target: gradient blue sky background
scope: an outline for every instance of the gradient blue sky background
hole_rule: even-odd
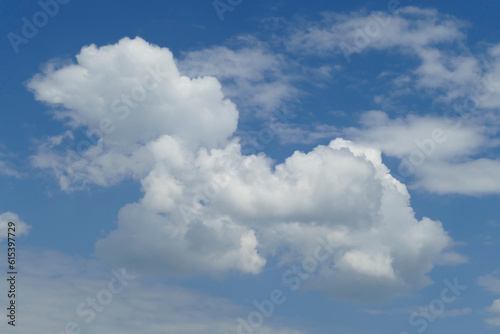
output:
[[[18,240],[20,307],[16,329],[2,321],[2,333],[60,333],[69,320],[78,323],[83,333],[238,333],[238,317],[245,318],[255,310],[253,302],[268,299],[272,289],[282,289],[288,298],[254,333],[495,333],[500,327],[500,268],[497,260],[500,249],[498,205],[500,190],[499,130],[500,86],[500,3],[485,1],[450,1],[352,2],[245,1],[224,13],[221,21],[212,1],[69,1],[16,52],[7,34],[22,35],[23,17],[31,19],[42,8],[35,0],[1,3],[0,94],[0,228],[8,220],[18,220],[24,235]],[[105,102],[108,87],[127,85],[120,73],[129,49],[116,46],[120,40],[138,36],[148,43],[131,45],[148,53],[154,45],[170,50],[181,73],[191,78],[213,76],[219,80],[224,97],[234,102],[239,116],[236,130],[214,129],[213,137],[227,130],[229,137],[260,145],[258,151],[272,159],[270,170],[298,151],[306,153],[339,137],[351,141],[365,150],[374,149],[395,178],[407,187],[412,200],[410,206],[420,224],[424,216],[441,223],[451,240],[443,247],[435,245],[437,229],[423,230],[424,248],[415,251],[430,257],[393,268],[397,279],[379,282],[377,260],[368,265],[373,276],[339,267],[337,274],[317,274],[317,282],[295,292],[283,285],[282,275],[293,263],[300,263],[317,239],[305,229],[283,241],[280,236],[286,234],[271,222],[249,222],[263,212],[232,212],[230,198],[205,205],[210,215],[227,214],[242,228],[254,228],[260,245],[255,249],[267,262],[252,273],[234,263],[216,271],[217,259],[200,266],[191,253],[176,260],[176,247],[148,245],[136,235],[151,236],[151,243],[170,242],[161,226],[148,220],[149,203],[168,201],[145,181],[149,172],[160,173],[157,167],[146,167],[134,176],[131,170],[114,177],[115,167],[102,167],[105,181],[99,183],[82,168],[65,188],[50,167],[36,159],[63,158],[67,147],[74,148],[92,121],[75,124],[54,117],[54,110],[71,110],[85,120],[93,109],[76,101],[91,97],[92,89],[66,77],[59,82],[43,69],[52,63],[56,71],[69,67],[84,46],[114,45],[116,71],[95,84]],[[138,277],[88,324],[74,311],[79,304],[105,287],[113,268],[125,267]],[[430,153],[411,175],[401,175],[400,165],[419,149],[414,140],[426,140],[434,128],[444,128],[461,121],[461,126],[449,130],[447,141]],[[455,280],[468,287],[433,320],[424,322],[418,310],[439,299],[447,281]],[[345,45],[355,44],[356,29],[365,29],[374,16],[394,5],[397,10],[388,14],[391,21],[346,59]],[[452,121],[444,117],[483,87],[487,81],[488,97],[464,108],[464,118],[452,111]],[[107,143],[107,153],[134,154],[118,142],[126,139],[127,130]],[[292,212],[286,223],[307,222],[303,215],[293,216],[293,208],[270,204],[261,210]],[[145,207],[122,215],[136,218],[136,231],[117,212],[134,201]],[[314,190],[329,182],[307,177],[310,161],[293,177],[304,178]],[[272,193],[279,187],[273,183],[256,183],[248,189]],[[68,130],[74,134],[46,151],[40,148]],[[263,145],[258,136],[263,129],[270,129],[273,139]],[[151,145],[158,137],[132,139],[133,145]],[[189,189],[198,185],[185,181],[181,172],[170,173]],[[328,217],[334,209],[319,205],[311,209]],[[408,250],[400,244],[389,249],[393,257]],[[155,118],[147,113],[139,118],[154,128]],[[366,210],[362,199],[347,215]],[[289,123],[276,122],[276,113],[286,113]],[[369,221],[369,227],[351,227],[360,231],[381,228]],[[379,234],[366,234],[367,242],[378,242]],[[339,279],[341,290],[352,291],[345,296],[334,289]],[[346,247],[337,256],[338,264],[345,260]],[[333,161],[324,171],[338,174]],[[415,270],[415,282],[410,276],[413,268],[421,265],[428,268]],[[406,238],[406,232],[398,231],[391,238]],[[405,289],[391,288],[399,278]],[[5,249],[4,231],[0,231],[0,246]],[[173,196],[174,207],[186,200]],[[175,219],[175,214],[163,213],[162,219]],[[326,189],[319,201],[330,201]],[[4,292],[0,292],[2,305],[8,303]],[[227,142],[213,146],[200,146],[224,149]],[[372,197],[371,188],[358,192]],[[362,240],[352,249],[365,249]],[[207,85],[217,90],[217,83],[207,81]],[[211,98],[200,95],[202,105]],[[206,253],[219,248],[209,244]],[[352,180],[339,173],[339,180]],[[363,298],[372,292],[378,298]],[[196,149],[184,149],[187,156]],[[421,285],[425,275],[431,280]],[[244,196],[232,200],[245,202]],[[75,85],[75,91],[64,91]]]

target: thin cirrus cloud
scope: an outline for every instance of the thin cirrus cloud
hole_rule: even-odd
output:
[[[500,46],[489,44],[473,52],[466,45],[468,23],[449,15],[443,15],[436,10],[411,7],[394,8],[391,13],[379,11],[358,11],[347,14],[325,13],[322,19],[315,22],[304,20],[293,27],[284,42],[289,52],[302,55],[318,55],[325,59],[355,61],[374,51],[396,53],[404,59],[418,60],[416,64],[411,65],[401,72],[391,73],[394,78],[373,100],[382,107],[383,111],[366,113],[361,119],[362,128],[340,131],[350,138],[381,150],[385,154],[400,159],[400,169],[393,172],[405,178],[413,176],[410,186],[416,189],[441,194],[459,194],[476,196],[500,194],[500,162],[492,151],[498,147],[498,141],[495,137],[498,131],[499,119],[497,110],[500,105]],[[404,98],[416,94],[423,100],[430,98],[433,105],[439,104],[443,111],[443,115],[421,116],[421,110],[413,110],[414,116],[391,118],[384,109],[399,111],[406,109]],[[433,138],[433,131],[438,131],[444,139],[436,142]],[[488,154],[488,158],[477,158],[478,153]],[[378,78],[384,77],[389,72],[382,71]]]
[[[296,152],[278,166],[266,155],[243,155],[236,131],[238,116],[237,106],[224,96],[220,83],[213,77],[189,78],[180,74],[170,51],[148,43],[140,38],[124,38],[117,43],[99,48],[93,45],[83,48],[76,63],[58,68],[48,65],[45,72],[35,76],[28,85],[38,100],[53,105],[56,109],[53,115],[74,129],[61,140],[49,138],[32,158],[34,166],[56,171],[61,187],[69,191],[87,184],[112,185],[127,177],[141,182],[143,197],[123,207],[118,213],[118,228],[96,243],[96,255],[116,265],[177,277],[207,274],[219,276],[233,270],[250,274],[259,274],[271,258],[281,265],[296,263],[313,253],[320,237],[330,243],[330,257],[307,283],[308,288],[324,291],[331,297],[373,300],[395,296],[431,283],[428,274],[436,264],[455,264],[457,256],[441,256],[452,253],[453,242],[440,223],[425,217],[419,221],[415,218],[406,187],[394,178],[382,162],[380,150],[338,138],[326,146],[319,146],[307,153]],[[89,130],[102,129],[102,136],[95,136],[95,145],[82,150],[76,162],[58,151],[58,143],[69,139],[82,128]],[[155,69],[160,75],[153,84]],[[136,99],[127,102],[128,93]],[[129,106],[127,114],[124,104]]]
[[[23,176],[22,175],[16,168],[11,161],[10,161],[13,156],[13,154],[7,151],[5,146],[4,145],[0,143],[0,175],[3,175],[9,177],[13,177],[19,179]]]
[[[191,77],[206,76],[213,76],[223,83],[223,91],[226,96],[237,102],[240,107],[244,107],[252,112],[252,116],[265,117],[274,110],[283,106],[287,101],[295,100],[300,92],[292,83],[297,80],[296,75],[290,75],[290,60],[286,56],[271,52],[265,44],[251,37],[241,38],[240,42],[244,45],[234,50],[224,46],[214,47],[185,53],[183,58],[177,62],[181,72]]]
[[[415,7],[403,7],[398,9],[393,9],[392,13],[379,11],[370,12],[358,11],[346,14],[332,13],[327,12],[323,14],[322,20],[314,21],[303,21],[302,25],[294,26],[291,30],[290,37],[286,44],[291,51],[323,54],[334,51],[341,53],[345,51],[354,51],[361,52],[364,48],[385,49],[393,47],[416,49],[445,42],[451,42],[463,39],[464,35],[460,29],[465,25],[459,21],[449,16],[442,15],[435,9],[423,9]],[[361,35],[362,31],[367,31],[364,41]]]
[[[290,37],[284,42],[290,52],[302,54],[318,54],[324,57],[342,56],[350,63],[354,55],[376,50],[382,51],[392,50],[407,56],[417,56],[420,61],[420,65],[410,73],[417,79],[417,87],[434,89],[438,88],[445,89],[447,98],[452,98],[470,89],[472,82],[477,82],[479,75],[478,61],[473,57],[462,54],[458,56],[454,55],[453,49],[462,45],[465,37],[464,28],[466,24],[453,17],[442,15],[436,10],[411,7],[402,7],[389,12],[376,11],[368,13],[364,11],[352,12],[348,14],[325,13],[322,20],[315,22],[306,22],[291,30]]]
[[[21,174],[13,168],[12,167],[10,163],[6,161],[0,161],[0,174],[11,177],[20,178],[21,178]]]
[[[475,107],[490,109],[500,107],[500,101],[496,93],[500,87],[500,46],[487,44],[486,49],[476,54],[467,47],[466,42],[468,23],[449,15],[444,15],[433,9],[424,9],[413,7],[401,7],[391,13],[378,11],[368,13],[364,11],[352,12],[348,14],[325,13],[322,20],[313,22],[304,21],[293,28],[284,43],[289,51],[296,54],[316,54],[325,58],[342,57],[350,63],[355,55],[362,55],[374,50],[395,52],[409,59],[419,59],[418,65],[399,74],[399,78],[405,78],[405,87],[411,84],[413,88],[433,97],[434,101],[449,103],[462,99],[471,101],[459,101],[468,108]],[[397,89],[400,94],[405,90]],[[407,89],[406,94],[412,91]],[[394,93],[385,93],[389,96]]]

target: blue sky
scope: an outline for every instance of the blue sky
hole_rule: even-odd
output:
[[[500,268],[495,260],[500,250],[498,207],[500,191],[500,114],[499,3],[455,1],[353,1],[349,3],[239,0],[169,2],[44,0],[1,3],[0,79],[2,83],[0,125],[0,245],[5,251],[7,223],[14,220],[18,228],[18,316],[15,329],[2,320],[2,333],[334,333],[495,333],[500,327]],[[8,305],[6,281],[0,284],[2,305]],[[6,254],[0,269],[7,273]]]

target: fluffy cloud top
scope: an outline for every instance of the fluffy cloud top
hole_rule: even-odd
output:
[[[334,297],[376,299],[394,295],[430,283],[426,275],[435,266],[435,258],[453,244],[440,223],[427,218],[416,221],[406,187],[394,178],[382,162],[380,150],[338,139],[325,146],[319,146],[307,153],[297,151],[278,166],[266,155],[243,155],[238,138],[233,138],[238,114],[234,104],[223,97],[218,80],[210,77],[192,79],[179,75],[171,53],[166,49],[151,45],[139,38],[132,40],[126,38],[116,44],[98,48],[94,46],[84,47],[77,57],[77,64],[48,68],[44,74],[34,77],[29,85],[38,99],[57,106],[54,115],[73,127],[100,128],[104,117],[115,126],[114,130],[102,135],[96,144],[82,152],[79,162],[66,167],[59,175],[62,188],[69,189],[76,184],[93,183],[108,186],[127,176],[140,180],[144,197],[121,208],[118,218],[118,228],[96,244],[97,254],[113,263],[170,276],[182,276],[206,273],[220,275],[232,270],[254,274],[261,272],[269,259],[274,258],[282,265],[295,263],[315,253],[319,237],[329,243],[329,256],[308,282],[309,287],[325,291]],[[33,159],[35,166],[49,168],[54,161],[64,162],[64,157],[52,149],[75,137],[74,130],[63,136],[49,139]],[[143,88],[145,94],[139,95],[140,88],[155,81],[152,71],[158,66],[160,74],[157,87]],[[129,113],[120,112],[112,108],[128,106]],[[128,91],[134,104],[126,104]]]
[[[202,146],[209,148],[220,146],[236,130],[238,115],[235,105],[223,97],[219,82],[211,77],[192,79],[180,75],[171,52],[167,49],[151,45],[139,38],[133,39],[124,38],[117,44],[98,48],[94,45],[84,47],[76,58],[78,63],[60,68],[53,64],[48,65],[43,73],[29,80],[28,86],[35,94],[36,99],[54,105],[54,116],[75,129],[82,127],[87,130],[87,138],[74,141],[73,147],[62,157],[50,153],[53,146],[61,143],[62,138],[53,138],[40,147],[40,154],[33,158],[34,165],[45,169],[53,167],[58,171],[61,186],[67,190],[76,183],[91,182],[103,185],[117,182],[126,176],[139,177],[150,168],[147,155],[140,147],[166,133],[185,143],[192,149]]]
[[[90,129],[115,128],[106,134],[105,141],[123,147],[140,142],[146,142],[156,138],[161,134],[168,133],[194,146],[214,147],[224,142],[236,129],[238,114],[234,104],[223,97],[220,84],[214,78],[208,77],[193,79],[180,75],[171,52],[167,49],[151,45],[139,38],[133,39],[124,38],[116,44],[98,48],[94,45],[84,47],[76,57],[77,63],[59,68],[49,65],[43,74],[35,76],[27,85],[35,94],[36,99],[55,105],[60,109],[55,111],[55,117],[66,119],[70,126],[84,126]],[[100,126],[107,119],[119,121],[116,127]]]

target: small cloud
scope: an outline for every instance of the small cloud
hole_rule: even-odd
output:
[[[346,111],[342,110],[331,110],[328,112],[334,116],[339,117],[346,117],[347,115]]]
[[[500,294],[500,278],[495,277],[490,275],[486,275],[479,277],[477,282],[479,286],[480,286],[486,290],[492,292],[496,294]]]
[[[465,263],[469,262],[467,257],[457,253],[453,252],[446,252],[439,254],[435,259],[435,263],[438,265],[450,265],[452,266]]]
[[[15,234],[17,238],[21,235],[27,235],[31,227],[20,219],[18,215],[14,213],[10,212],[7,212],[0,214],[0,242],[7,238],[8,234],[9,222],[13,222],[15,225]]]
[[[9,166],[10,164],[4,161],[0,161],[0,174],[7,176],[16,177],[14,178],[20,179],[22,175],[14,169]]]

